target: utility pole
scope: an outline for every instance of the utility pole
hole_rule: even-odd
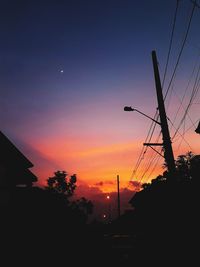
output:
[[[171,179],[175,174],[175,164],[173,152],[172,148],[170,135],[168,125],[165,108],[160,78],[157,59],[155,51],[152,51],[152,57],[154,72],[155,81],[157,97],[158,104],[158,108],[160,117],[161,128],[163,140],[164,156],[170,176]]]
[[[120,196],[119,183],[120,183],[119,179],[119,175],[117,175],[117,185],[118,199],[117,204],[118,202],[118,217],[119,219],[121,214],[120,207]]]
[[[164,150],[164,156],[168,171],[170,179],[174,177],[176,174],[176,170],[173,152],[171,142],[167,119],[164,102],[161,83],[160,78],[157,59],[155,51],[152,51],[152,57],[154,72],[155,81],[157,97],[159,114],[160,118],[160,122],[143,113],[138,110],[131,107],[126,106],[124,107],[124,111],[136,111],[148,118],[150,119],[161,126],[162,135],[163,143],[144,143],[143,145],[151,147],[157,153],[162,156],[158,151],[153,148],[153,146],[163,146]],[[200,132],[200,127],[196,129],[196,133]]]

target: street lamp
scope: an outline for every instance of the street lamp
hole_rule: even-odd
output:
[[[129,111],[127,112],[134,111],[135,111],[150,119],[156,123],[160,125],[161,125],[161,123],[155,120],[149,116],[142,112],[134,108],[127,106],[125,106],[124,109],[124,111]]]

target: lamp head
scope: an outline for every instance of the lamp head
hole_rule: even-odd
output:
[[[124,111],[133,111],[135,110],[131,107],[125,106],[124,109]]]

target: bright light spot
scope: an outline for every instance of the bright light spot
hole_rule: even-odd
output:
[[[60,73],[64,73],[64,70],[60,70]]]
[[[106,216],[107,215],[103,214],[103,218],[106,218]]]
[[[105,197],[108,199],[110,199],[110,196],[108,195]]]

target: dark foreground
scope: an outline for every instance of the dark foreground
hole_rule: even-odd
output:
[[[121,219],[110,224],[106,225],[99,223],[95,223],[88,225],[81,221],[81,217],[77,214],[65,209],[61,202],[54,199],[44,197],[40,194],[40,190],[34,189],[14,191],[10,196],[9,200],[6,205],[1,206],[1,261],[10,266],[46,266],[50,265],[59,266],[68,266],[73,264],[75,266],[107,266],[111,265],[124,266],[168,266],[199,266],[199,223],[198,219],[199,207],[198,201],[199,195],[197,186],[191,195],[188,186],[186,191],[182,192],[188,196],[184,202],[181,201],[181,209],[180,206],[180,198],[171,194],[167,202],[168,209],[160,196],[161,205],[157,205],[156,209],[151,210],[148,206],[140,207],[139,212],[135,212],[122,216]],[[173,204],[176,197],[178,205]],[[191,207],[191,201],[196,204]]]

